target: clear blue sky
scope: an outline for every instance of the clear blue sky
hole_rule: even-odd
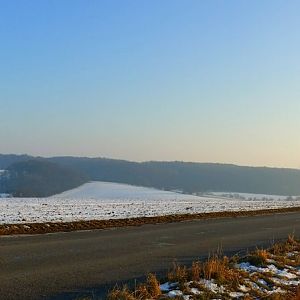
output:
[[[27,153],[37,155],[71,155],[102,156],[138,160],[173,160],[223,162],[252,165],[300,167],[300,2],[284,0],[178,1],[174,0],[132,1],[121,0],[93,1],[59,0],[45,1],[10,1],[0,1],[0,153]]]

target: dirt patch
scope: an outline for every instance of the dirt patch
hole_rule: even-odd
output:
[[[45,223],[34,223],[12,224],[6,224],[0,225],[0,235],[27,234],[36,234],[60,232],[67,232],[81,230],[106,229],[108,228],[132,226],[140,226],[146,224],[150,224],[171,223],[192,220],[235,217],[242,217],[274,214],[281,213],[287,213],[300,212],[300,207],[293,207],[289,208],[267,209],[252,211],[238,211],[232,212],[228,211],[222,212],[200,213],[196,214],[181,214],[150,217],[143,217],[123,219],[96,220],[68,222],[59,222],[53,223],[49,222]]]

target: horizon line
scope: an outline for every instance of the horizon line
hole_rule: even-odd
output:
[[[200,161],[174,160],[141,160],[143,161],[133,160],[120,158],[116,158],[101,156],[71,155],[65,154],[67,155],[52,155],[46,156],[40,155],[36,155],[25,153],[0,153],[0,155],[7,156],[11,155],[16,156],[27,156],[33,158],[40,158],[47,159],[63,157],[70,158],[80,158],[93,159],[97,159],[116,160],[142,164],[143,163],[152,163],[150,162],[156,163],[154,162],[161,163],[179,163],[200,164],[223,165],[234,166],[238,167],[259,168],[279,169],[290,170],[300,170],[300,168],[294,167],[281,167],[277,166],[255,165],[250,165],[226,162],[206,162]]]

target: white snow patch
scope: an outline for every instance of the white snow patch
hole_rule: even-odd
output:
[[[214,293],[222,293],[226,290],[225,289],[222,285],[220,287],[218,284],[217,285],[213,279],[211,280],[201,279],[200,282],[202,284],[206,287],[205,288],[213,292]]]
[[[167,292],[174,288],[178,286],[178,283],[173,283],[167,282],[165,283],[160,285],[160,290],[163,292]]]
[[[192,294],[197,295],[202,294],[200,293],[204,293],[203,292],[196,288],[191,288],[190,290]]]
[[[235,298],[239,298],[244,296],[244,293],[240,292],[230,292],[229,295],[230,297]]]
[[[249,288],[244,285],[239,285],[239,290],[245,293],[249,291]]]
[[[298,278],[297,277],[294,273],[292,273],[290,272],[288,268],[286,268],[282,270],[278,269],[277,267],[272,264],[265,267],[257,267],[252,265],[248,262],[244,262],[238,265],[237,266],[237,267],[245,271],[250,272],[269,273],[271,273],[278,276],[283,277],[290,279]]]
[[[177,296],[182,296],[183,294],[183,292],[179,290],[172,290],[174,291],[170,291],[167,295],[169,296],[167,297],[173,298]]]

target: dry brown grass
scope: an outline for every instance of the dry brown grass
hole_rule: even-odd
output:
[[[150,273],[147,278],[147,289],[151,297],[156,297],[160,295],[161,295],[160,284],[156,276],[155,275]]]
[[[268,251],[264,249],[257,249],[251,253],[247,256],[247,260],[252,264],[256,266],[265,266],[267,263],[267,259],[268,259],[270,255]]]
[[[188,272],[186,266],[181,266],[176,262],[173,263],[173,268],[172,270],[168,272],[167,277],[170,282],[176,282],[183,283],[187,281],[188,277]]]
[[[291,295],[286,295],[279,293],[276,293],[272,294],[266,297],[264,297],[264,299],[269,300],[291,300]]]
[[[150,293],[149,295],[148,289],[146,284],[139,284],[136,288],[134,292],[134,294],[135,298],[141,300],[150,298]]]
[[[288,264],[292,266],[298,266],[300,263],[300,245],[299,241],[297,241],[294,235],[295,234],[290,234],[285,242],[279,243],[274,244],[269,250],[270,253],[276,257],[277,265],[278,266],[282,268],[283,266]]]
[[[135,296],[134,298],[134,293],[130,292],[130,291],[127,286],[123,286],[121,289],[117,287],[116,287],[111,291],[109,293],[107,297],[107,300],[136,300]]]
[[[277,256],[282,255],[285,253],[285,244],[281,243],[275,243],[270,249],[270,253],[271,253]]]
[[[296,253],[298,254],[295,254],[294,258],[296,266],[297,265],[299,265],[300,263],[300,253]]]
[[[261,258],[261,260],[265,261],[266,263],[266,261],[269,257],[269,254],[267,250],[265,249],[256,249],[255,254],[256,255]]]
[[[132,293],[126,285],[121,288],[117,287],[117,286],[111,291],[109,293],[107,297],[108,300],[137,300],[156,299],[161,295],[160,284],[158,280],[155,275],[150,273],[147,277],[146,283],[139,284]]]
[[[291,245],[297,245],[298,243],[296,239],[295,238],[294,232],[293,234],[289,234],[287,239],[287,243]]]
[[[300,300],[300,288],[299,286],[295,292],[294,296],[293,296],[292,300]]]
[[[224,270],[224,263],[219,259],[217,255],[215,255],[210,258],[209,258],[207,262],[204,263],[203,268],[203,274],[205,279],[210,280],[213,278],[216,278],[218,274],[222,274]]]
[[[199,281],[201,277],[202,270],[202,266],[201,262],[197,261],[195,262],[193,262],[191,269],[191,280],[194,281]]]
[[[258,264],[262,265],[265,265],[267,262],[268,257],[269,259],[269,254],[267,250],[265,249],[257,249],[253,252],[252,256],[256,257],[257,261],[261,262]]]
[[[208,280],[215,279],[221,282],[225,282],[233,280],[236,280],[236,278],[234,270],[229,267],[229,259],[225,256],[221,258],[217,255],[214,255],[208,259],[203,265],[203,274],[204,278]]]
[[[300,250],[299,247],[299,243],[296,239],[294,235],[295,234],[290,234],[285,242],[281,243],[277,243],[273,245],[270,249],[270,252],[274,254],[275,255],[283,255],[289,252],[297,250]]]

